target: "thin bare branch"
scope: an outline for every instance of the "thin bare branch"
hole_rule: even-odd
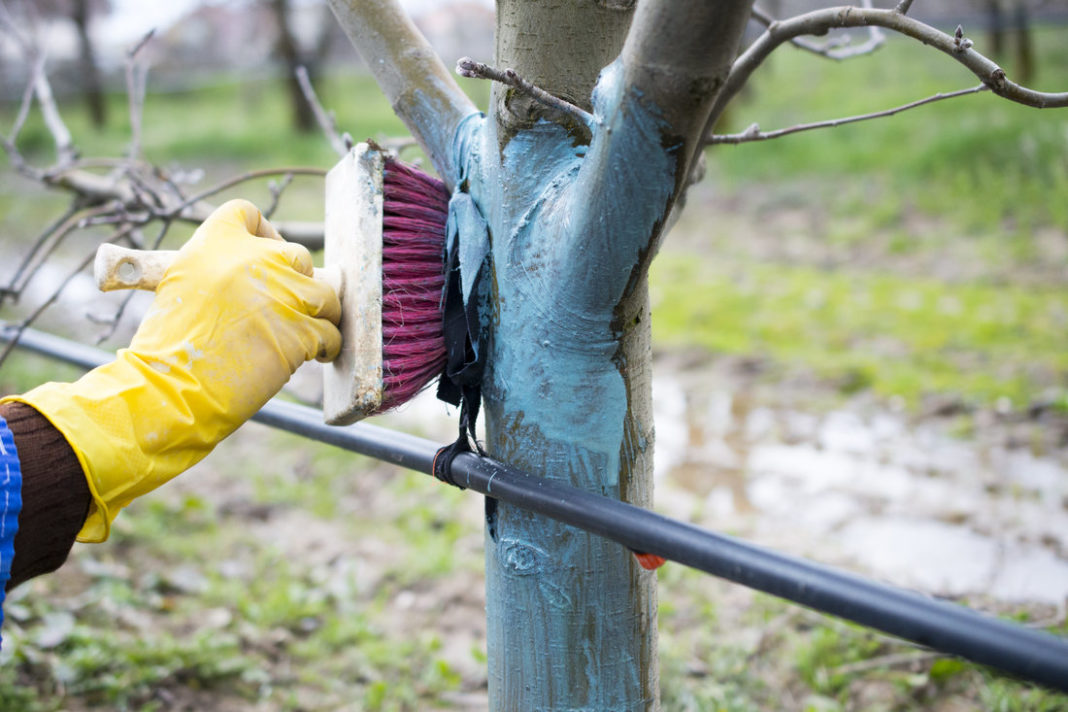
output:
[[[803,35],[821,35],[832,29],[877,26],[895,31],[929,45],[953,58],[969,69],[997,95],[1015,102],[1038,108],[1068,107],[1068,92],[1053,93],[1041,92],[1024,87],[1009,80],[1004,71],[994,62],[971,48],[971,43],[963,37],[951,36],[893,9],[878,9],[847,6],[817,10],[772,24],[733,64],[725,85],[709,116],[709,126],[721,114],[723,109],[748,80],[754,70],[782,43]]]
[[[981,92],[990,88],[982,84],[972,88],[951,92],[935,94],[929,97],[885,110],[859,115],[796,125],[789,127],[766,132],[762,132],[757,124],[753,124],[741,133],[709,136],[705,141],[705,145],[730,144],[735,145],[750,142],[768,140],[800,132],[823,128],[830,128],[857,122],[891,116],[901,112],[938,101]]]
[[[44,72],[44,60],[42,56],[32,63],[31,72],[31,78],[24,90],[20,103],[19,109],[14,122],[9,136],[6,140],[10,141],[13,147],[17,142],[18,137],[28,117],[35,93],[36,79],[37,75]]]
[[[26,287],[32,280],[50,257],[72,233],[85,227],[84,220],[107,212],[110,208],[102,206],[90,209],[80,207],[72,212],[70,210],[59,220],[50,225],[40,236],[29,253],[23,260],[8,286],[7,291],[16,301]],[[72,209],[79,204],[75,201]]]
[[[885,43],[886,35],[876,26],[869,26],[868,31],[868,38],[865,42],[858,44],[853,44],[847,35],[840,35],[821,43],[812,41],[799,37],[792,38],[789,42],[798,48],[822,57],[839,61],[873,53]],[[766,27],[773,25],[777,20],[768,13],[755,6],[752,10],[752,17]],[[872,8],[871,0],[864,0],[863,7]]]
[[[319,100],[309,77],[306,67],[302,65],[296,68],[295,75],[305,99],[312,110],[317,122],[335,151],[340,156],[345,155],[351,147],[351,138],[346,142],[338,132],[334,115],[326,111]]]
[[[57,165],[68,165],[75,160],[77,153],[74,147],[72,137],[59,112],[46,72],[42,71],[35,76],[35,91],[44,122],[53,137],[57,156]]]
[[[518,75],[515,70],[508,68],[501,70],[476,61],[469,57],[463,57],[457,61],[456,70],[459,75],[469,78],[488,79],[510,86],[528,95],[540,103],[575,119],[591,129],[598,123],[592,114],[577,106],[544,90]]]
[[[283,176],[281,181],[277,183],[273,180],[268,183],[268,188],[272,198],[270,205],[262,211],[264,217],[270,220],[278,207],[283,193],[292,182],[294,174],[288,173]]]
[[[8,286],[0,289],[0,306],[8,299],[17,302],[22,290],[18,285],[21,278],[38,253],[55,233],[63,229],[65,224],[81,209],[76,199],[62,215],[49,224],[38,236],[34,241],[29,252],[24,258],[9,281]]]
[[[913,0],[901,0],[898,4],[893,10],[901,14],[906,14],[910,10]]]
[[[297,175],[323,177],[326,173],[326,169],[315,167],[292,167],[294,168],[268,169],[250,171],[227,179],[191,197],[168,210],[165,216],[169,218],[187,220],[186,211],[204,200],[226,190],[248,181],[280,175],[299,176]],[[196,222],[201,222],[208,216],[204,215],[205,216],[192,219]]]
[[[0,1],[0,26],[17,44],[28,63],[32,68],[31,83],[39,104],[45,124],[52,135],[56,147],[57,159],[60,164],[69,164],[77,157],[70,133],[59,113],[46,72],[43,70],[44,56],[33,37],[24,34],[4,3]],[[29,3],[27,8],[30,14],[31,26],[35,26],[35,7]],[[16,119],[16,124],[20,127],[25,118],[20,109],[21,119]],[[14,144],[14,135],[18,133],[14,131],[10,143]],[[8,150],[9,156],[13,152]]]
[[[288,174],[314,176],[325,176],[325,170],[317,167],[287,167],[254,171],[235,176],[189,197],[183,197],[175,186],[168,186],[166,193],[156,187],[149,191],[153,197],[152,202],[165,207],[142,204],[146,191],[135,186],[130,174],[103,176],[80,168],[77,162],[73,168],[42,174],[36,177],[44,184],[66,190],[80,197],[86,205],[118,204],[125,207],[127,218],[139,224],[156,219],[169,219],[189,223],[201,223],[216,207],[205,200],[210,197],[244,182]],[[289,221],[274,224],[289,240],[298,242],[312,249],[320,249],[323,243],[322,223]],[[129,213],[145,210],[149,215],[135,219]],[[86,161],[85,164],[113,165],[112,161]],[[148,176],[159,170],[148,166]],[[143,170],[140,174],[142,181],[146,174]]]
[[[0,367],[13,350],[17,343],[21,334],[39,318],[59,297],[68,284],[94,260],[96,253],[89,253],[78,265],[60,284],[56,290],[28,316],[16,325],[7,324],[12,332],[12,337],[0,355]]]
[[[128,154],[129,161],[137,159],[140,154],[144,103],[146,93],[148,66],[139,59],[140,53],[153,37],[155,33],[155,27],[146,33],[126,54],[125,70],[131,129],[131,138]]]

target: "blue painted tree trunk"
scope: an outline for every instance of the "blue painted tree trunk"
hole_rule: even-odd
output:
[[[651,359],[646,274],[671,209],[688,182],[689,170],[737,51],[753,0],[694,3],[689,0],[497,0],[497,66],[511,68],[548,92],[593,111],[593,121],[562,114],[511,88],[494,85],[489,119],[480,116],[394,0],[330,0],[336,14],[390,100],[449,185],[468,193],[487,223],[491,276],[483,317],[488,328],[487,367],[483,382],[488,445],[491,454],[524,470],[646,507],[652,503]],[[623,547],[502,504],[486,522],[486,550],[489,688],[491,709],[506,712],[655,710],[658,706],[655,575],[642,570]],[[485,252],[465,249],[479,264]],[[479,265],[464,263],[468,275]]]
[[[618,78],[621,69],[614,65],[602,73],[593,108],[599,120],[588,148],[557,123],[540,122],[501,141],[497,121],[473,117],[463,124],[457,137],[455,162],[463,167],[462,179],[490,225],[493,274],[488,321],[490,327],[489,370],[483,384],[489,450],[498,459],[583,489],[649,507],[652,503],[649,308],[644,270],[638,269],[662,223],[664,209],[675,183],[675,158],[663,146],[664,133],[655,110],[626,92]],[[496,710],[644,710],[657,707],[658,693],[655,574],[642,569],[628,550],[604,539],[503,504],[487,522],[487,604],[491,707]],[[594,180],[618,197],[612,206],[582,199]],[[612,167],[608,174],[586,170],[588,157]],[[623,148],[615,136],[629,136]],[[621,154],[612,166],[611,153]]]

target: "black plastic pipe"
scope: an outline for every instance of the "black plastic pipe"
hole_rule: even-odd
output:
[[[929,647],[974,661],[1063,692],[1068,692],[1068,640],[976,612],[969,608],[865,579],[856,575],[765,549],[732,537],[714,533],[632,505],[550,481],[473,454],[461,454],[453,460],[452,473],[457,483],[477,492],[606,537],[635,550],[653,554],[838,617]],[[324,425],[318,410],[273,399],[252,419],[325,443],[431,475],[437,443],[365,423],[342,427]],[[112,359],[107,352],[33,330],[25,330],[18,345],[35,352],[89,369]],[[3,330],[0,340],[9,341],[12,331]]]

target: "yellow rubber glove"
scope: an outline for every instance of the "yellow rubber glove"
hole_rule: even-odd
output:
[[[300,364],[312,358],[331,360],[339,353],[341,337],[335,325],[340,317],[340,302],[332,289],[312,279],[312,260],[305,247],[284,241],[251,202],[236,199],[221,206],[199,227],[162,279],[150,309],[129,346],[117,353],[116,360],[90,372],[73,384],[48,383],[12,399],[34,406],[60,430],[73,448],[86,474],[94,503],[78,540],[94,542],[107,539],[112,521],[121,508],[197,463],[219,442],[252,416],[284,385]]]

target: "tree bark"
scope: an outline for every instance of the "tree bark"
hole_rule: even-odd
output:
[[[75,25],[79,41],[80,62],[84,96],[91,123],[96,128],[103,128],[107,122],[107,107],[95,54],[89,31],[89,0],[73,0],[71,7],[71,18]]]
[[[1020,83],[1028,83],[1033,79],[1035,70],[1034,53],[1029,13],[1024,0],[1016,0],[1014,8],[1013,29],[1015,64],[1015,72]]]
[[[318,130],[318,125],[312,108],[305,97],[296,74],[297,68],[304,65],[313,84],[317,78],[318,68],[314,61],[307,61],[302,58],[300,49],[289,25],[289,0],[271,0],[270,5],[277,28],[276,50],[284,63],[286,75],[286,84],[290,98],[292,112],[293,128],[300,133],[310,133]]]

